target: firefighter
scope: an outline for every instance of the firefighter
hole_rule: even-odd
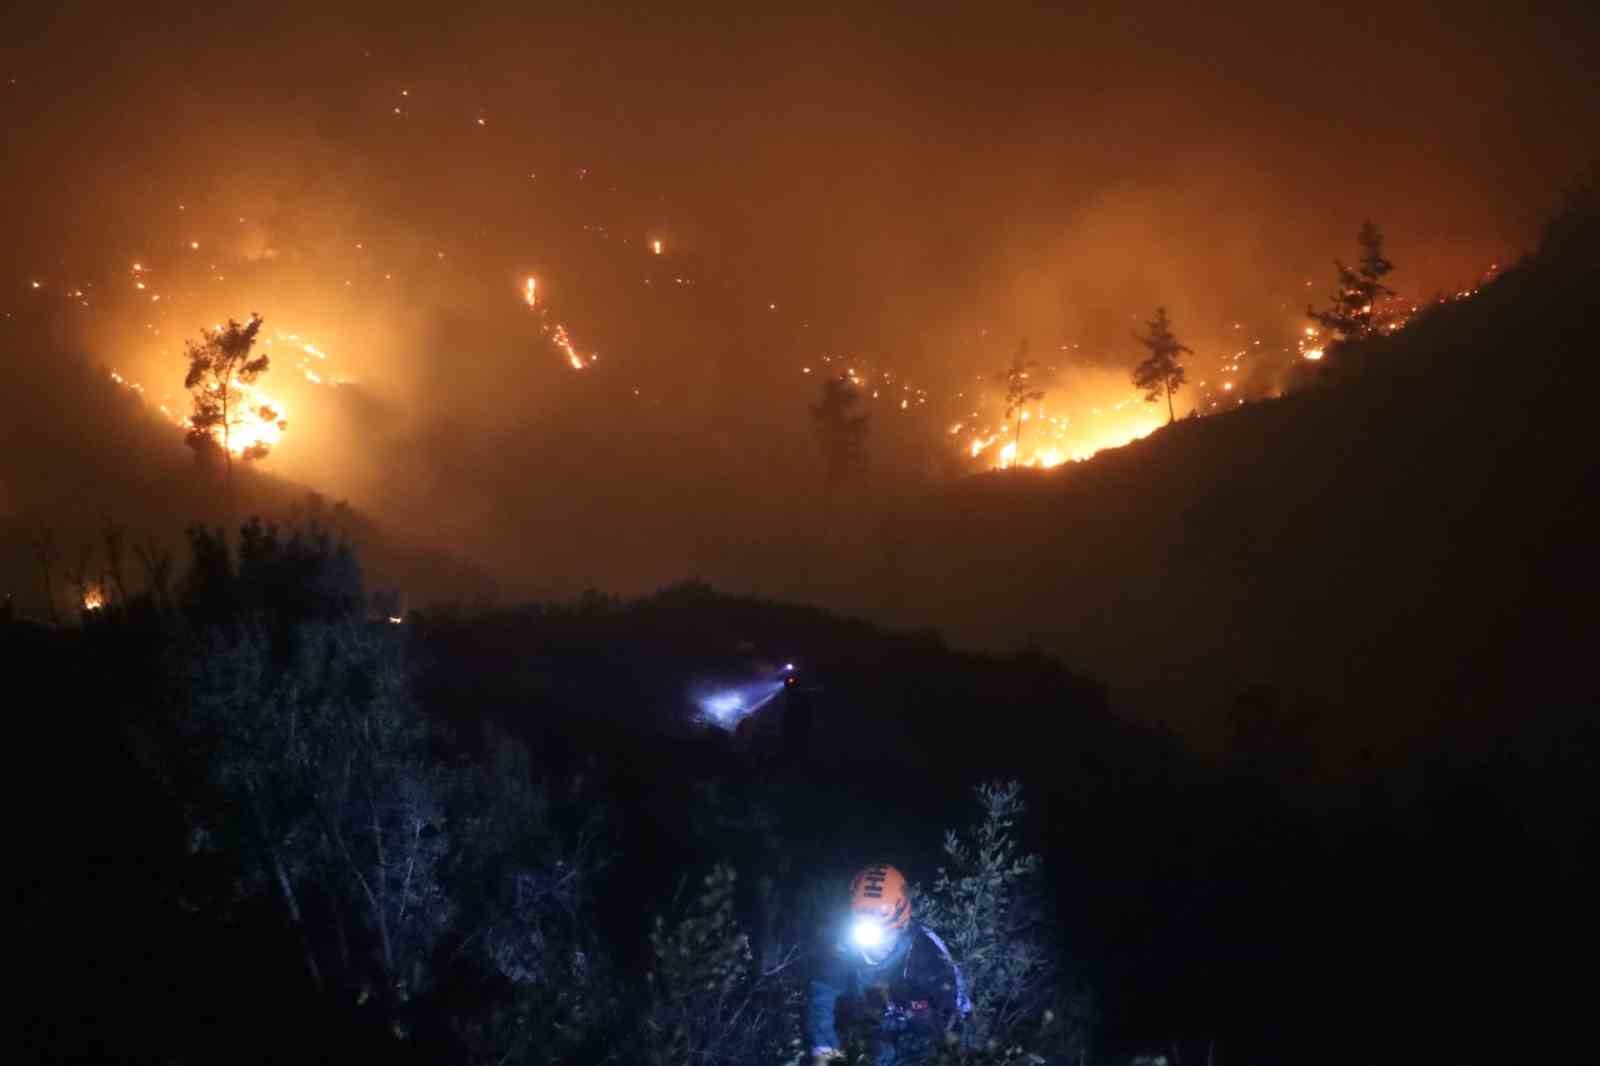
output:
[[[972,1009],[963,976],[938,934],[914,920],[906,880],[896,867],[882,864],[864,867],[852,880],[848,921],[823,954],[810,983],[803,1026],[816,1066],[842,1057],[840,1032],[861,1033],[870,1044],[877,1066],[924,1059],[937,1043],[958,1032],[961,1020]]]

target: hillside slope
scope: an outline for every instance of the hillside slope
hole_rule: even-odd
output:
[[[1347,352],[1315,386],[1278,400],[1173,425],[1137,443],[1060,471],[985,476],[931,500],[903,523],[908,542],[886,613],[891,620],[944,626],[956,641],[989,648],[1034,642],[1111,685],[1118,703],[1212,733],[1220,710],[1251,686],[1269,686],[1276,701],[1364,744],[1413,736],[1437,720],[1511,713],[1533,698],[1551,705],[1592,706],[1594,686],[1581,667],[1595,624],[1575,591],[1596,538],[1596,441],[1585,410],[1598,383],[1592,313],[1600,277],[1591,214],[1587,223],[1467,300],[1442,306],[1401,333]]]
[[[55,558],[53,582],[58,611],[67,608],[67,575],[87,556],[94,571],[104,567],[103,536],[110,525],[122,529],[130,547],[152,542],[182,558],[183,530],[192,524],[231,525],[252,513],[270,521],[314,520],[356,545],[373,586],[403,583],[410,599],[423,602],[441,598],[482,600],[492,594],[492,583],[483,572],[382,526],[358,510],[323,500],[312,487],[239,465],[235,470],[238,499],[230,508],[220,479],[198,470],[181,434],[133,393],[51,336],[44,324],[17,319],[0,323],[0,394],[15,400],[0,424],[0,594],[12,592],[19,611],[42,619],[48,616],[34,545],[42,533],[51,535]],[[129,553],[130,582],[143,582]]]

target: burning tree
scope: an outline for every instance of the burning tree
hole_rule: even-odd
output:
[[[1319,311],[1308,306],[1307,315],[1325,328],[1336,334],[1339,341],[1346,342],[1367,337],[1377,332],[1380,322],[1374,310],[1381,298],[1395,294],[1381,281],[1393,268],[1393,264],[1383,256],[1383,235],[1370,219],[1363,224],[1356,238],[1363,252],[1358,266],[1352,269],[1339,260],[1335,260],[1338,275],[1337,288],[1327,309]]]
[[[209,458],[220,445],[230,486],[232,461],[235,456],[245,461],[263,458],[286,423],[274,406],[253,391],[253,383],[270,368],[268,354],[251,357],[251,350],[262,324],[262,317],[254,313],[246,325],[230,318],[226,325],[204,335],[202,341],[187,341],[186,350],[189,366],[184,382],[193,402],[186,440],[200,458]]]
[[[1158,307],[1156,318],[1148,322],[1149,333],[1145,336],[1133,335],[1151,353],[1133,370],[1133,383],[1145,392],[1146,402],[1157,402],[1165,392],[1169,408],[1169,424],[1176,418],[1171,396],[1186,383],[1185,371],[1179,360],[1183,353],[1193,354],[1193,350],[1182,344],[1174,335],[1164,307]]]
[[[831,514],[833,495],[839,486],[862,471],[865,465],[865,442],[868,430],[869,415],[855,413],[861,398],[859,392],[845,376],[826,381],[823,385],[821,402],[811,405],[811,412],[822,449],[825,467],[825,506]]]
[[[1020,435],[1027,405],[1041,400],[1045,394],[1043,389],[1033,387],[1030,382],[1032,371],[1038,367],[1038,362],[1027,358],[1028,342],[1025,338],[1020,343],[1011,365],[999,378],[1006,384],[1006,419],[1016,421],[1012,451],[1013,466],[1020,454]]]

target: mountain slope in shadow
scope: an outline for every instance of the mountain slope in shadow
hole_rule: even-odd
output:
[[[1592,311],[1600,286],[1593,196],[1554,224],[1542,250],[1467,300],[1441,305],[1398,334],[1344,350],[1308,388],[1224,415],[1179,422],[1143,440],[1070,468],[989,475],[961,484],[910,516],[888,617],[944,627],[958,642],[991,648],[1034,642],[1111,685],[1119,704],[1214,734],[1219,710],[1253,688],[1324,723],[1333,733],[1363,744],[1416,736],[1444,720],[1495,723],[1535,702],[1550,708],[1592,706],[1595,687],[1582,666],[1596,629],[1577,589],[1597,533],[1595,439],[1586,410],[1598,384]]]

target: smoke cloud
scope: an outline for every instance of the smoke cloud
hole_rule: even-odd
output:
[[[1569,130],[1597,125],[1582,48],[1596,17],[1576,7],[1547,19],[1424,5],[1243,5],[1229,17],[1109,5],[975,15],[961,6],[754,18],[712,5],[695,13],[558,13],[469,3],[441,27],[432,11],[401,3],[350,15],[299,3],[200,13],[165,4],[90,18],[70,5],[19,15],[5,58],[6,169],[14,226],[1,260],[12,364],[77,354],[142,386],[144,407],[182,411],[182,343],[215,322],[262,313],[274,363],[261,386],[285,407],[290,429],[262,469],[344,499],[411,539],[471,558],[524,592],[639,591],[692,574],[769,591],[798,580],[795,560],[819,541],[871,544],[896,501],[974,466],[972,438],[1002,428],[998,376],[1025,337],[1068,452],[1146,431],[1161,414],[1127,383],[1143,322],[1163,305],[1196,356],[1179,414],[1217,400],[1220,368],[1244,354],[1239,393],[1273,390],[1308,301],[1320,302],[1363,217],[1383,224],[1407,295],[1452,289],[1527,246],[1557,181],[1583,161]],[[822,378],[849,366],[866,376],[871,472],[828,528],[809,408]],[[12,515],[44,505],[37,486],[72,482],[67,450],[7,457]],[[552,337],[558,325],[589,366],[575,371]],[[522,301],[526,277],[538,278],[538,306]]]

